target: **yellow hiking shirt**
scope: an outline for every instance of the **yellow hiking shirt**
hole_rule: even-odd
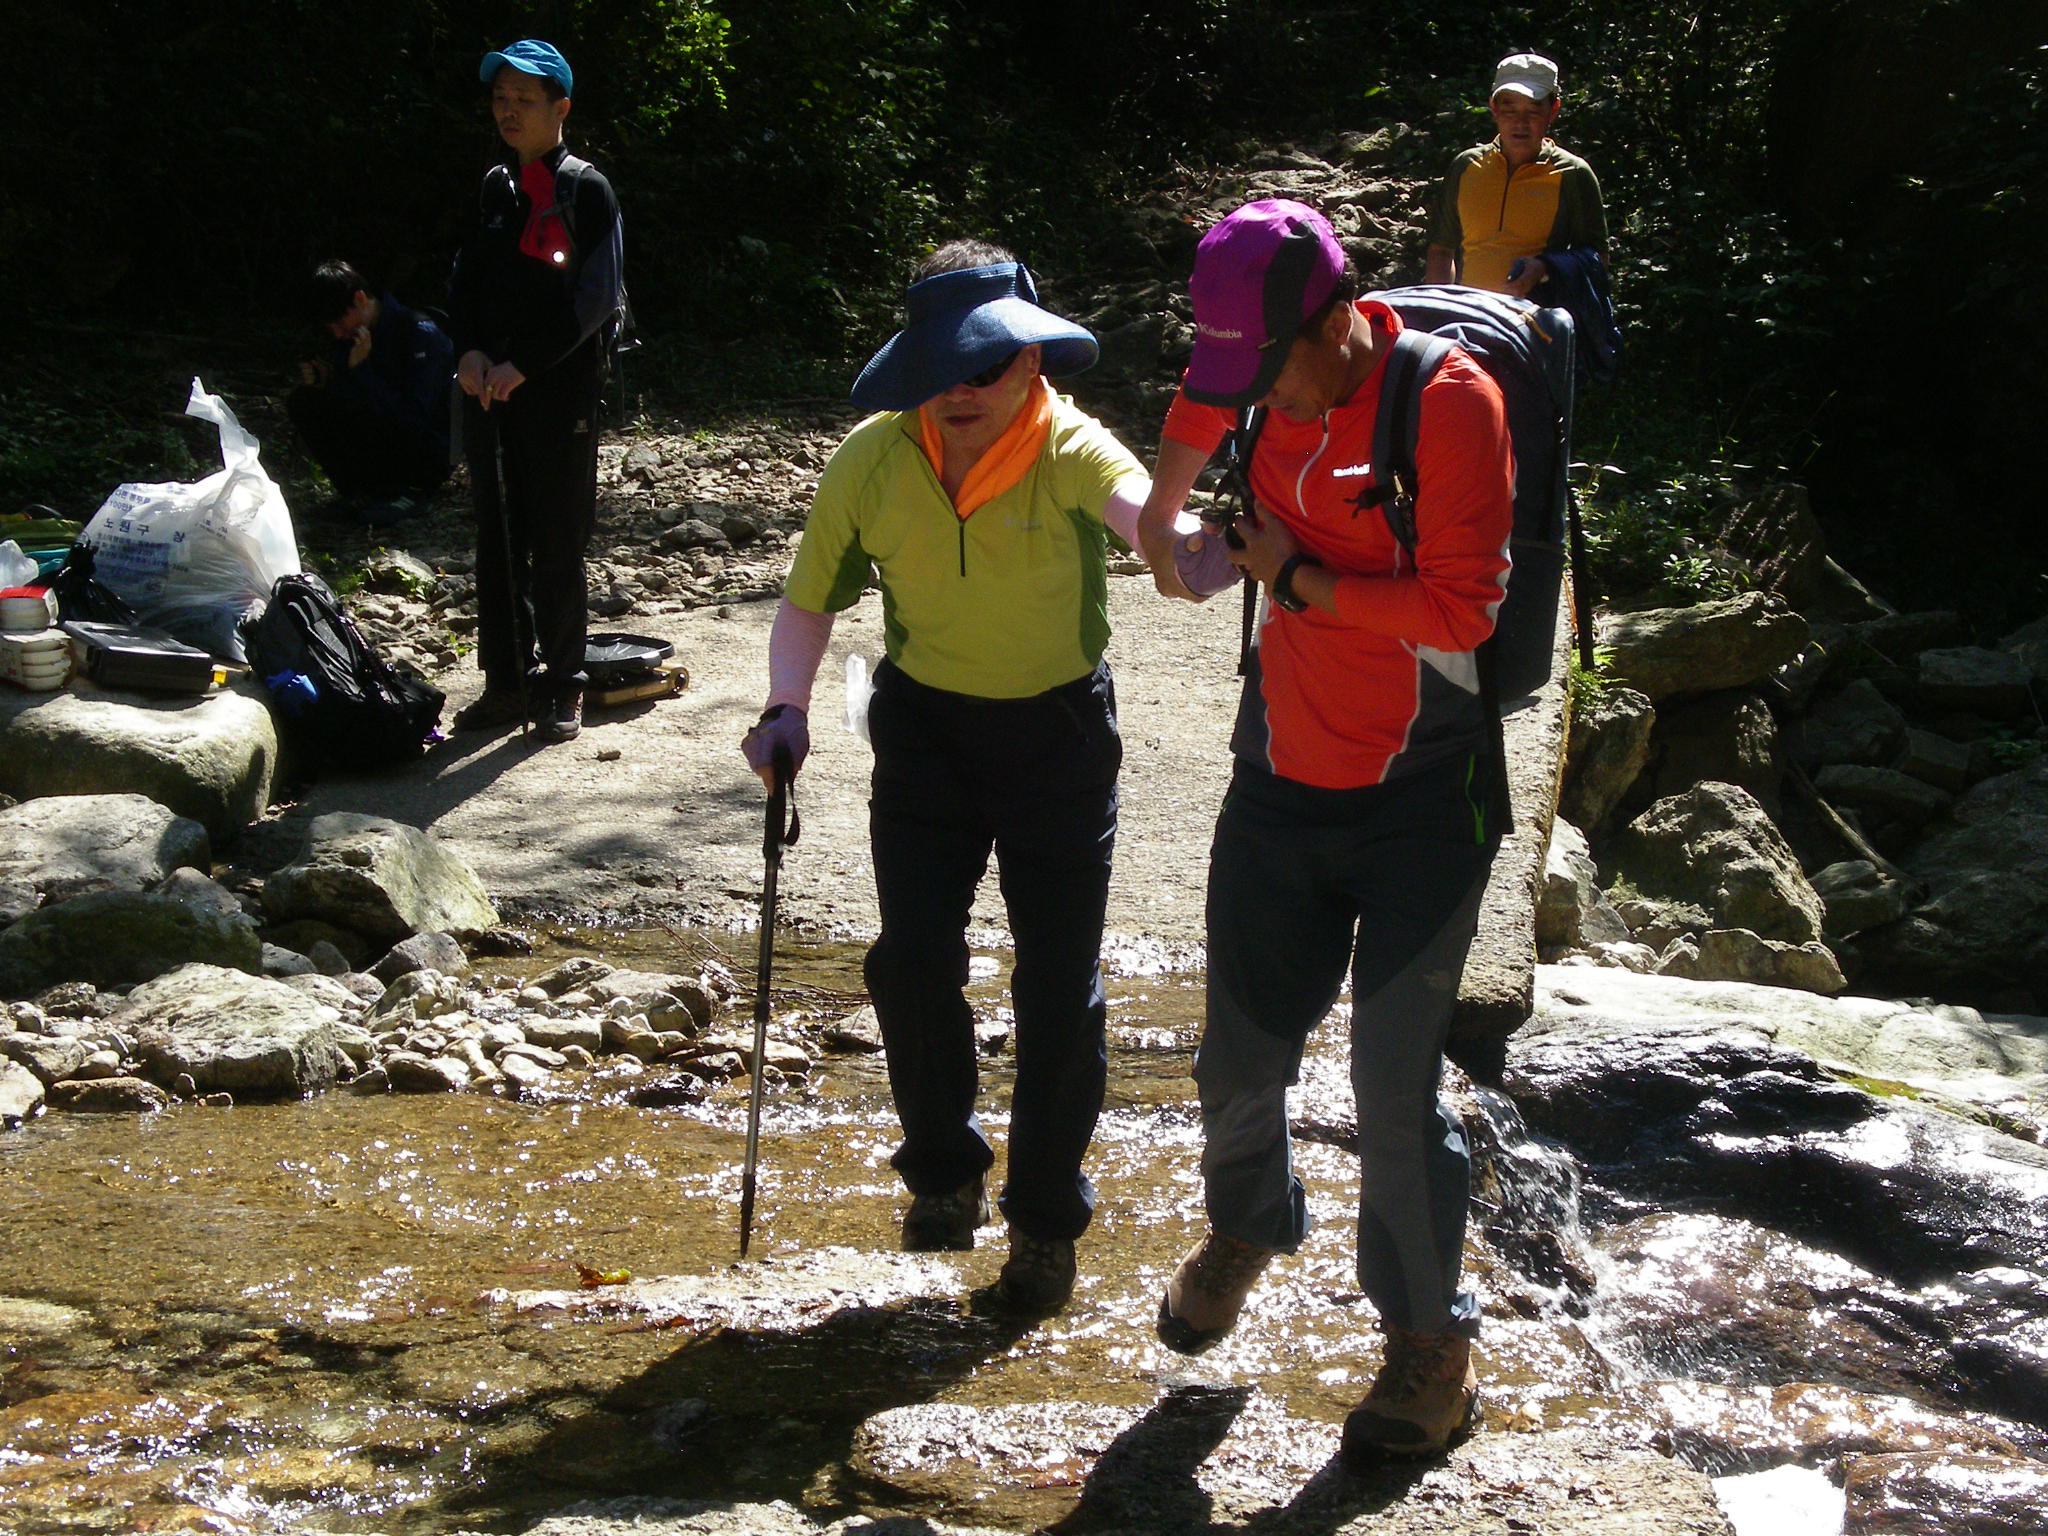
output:
[[[1086,675],[1099,663],[1108,639],[1105,506],[1112,491],[1129,480],[1142,497],[1147,474],[1110,431],[1057,394],[1045,447],[1021,481],[962,519],[958,517],[922,446],[917,412],[882,412],[863,421],[843,440],[824,470],[784,592],[791,603],[814,612],[835,613],[852,605],[877,575],[883,595],[886,655],[914,679],[931,687],[984,698],[1026,698]]]

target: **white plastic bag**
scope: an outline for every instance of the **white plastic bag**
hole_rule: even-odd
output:
[[[217,424],[224,469],[196,483],[130,483],[117,488],[85,527],[77,542],[93,546],[95,576],[134,607],[139,620],[231,660],[244,660],[235,628],[251,608],[266,601],[276,579],[301,570],[292,523],[281,491],[260,465],[260,443],[242,427],[226,404],[194,378],[186,413]]]
[[[868,714],[869,702],[874,691],[864,657],[852,653],[847,659],[845,721],[846,728],[864,742],[869,741]]]
[[[36,561],[28,556],[13,538],[0,542],[0,589],[30,584],[36,581],[39,568]]]

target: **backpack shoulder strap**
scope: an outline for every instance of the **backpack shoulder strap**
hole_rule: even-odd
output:
[[[1251,462],[1266,418],[1266,408],[1258,406],[1239,408],[1235,424],[1224,442],[1224,489],[1245,505],[1249,505],[1250,495],[1249,479]]]
[[[572,266],[581,250],[576,227],[576,194],[582,177],[592,169],[589,161],[571,153],[565,153],[555,171],[555,211],[570,239]]]
[[[1397,542],[1412,555],[1417,539],[1414,505],[1416,490],[1416,456],[1422,391],[1453,348],[1449,340],[1418,328],[1406,327],[1394,337],[1383,375],[1373,431],[1371,476],[1357,498],[1357,509],[1379,505]]]

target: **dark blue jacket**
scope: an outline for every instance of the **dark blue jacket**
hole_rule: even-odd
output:
[[[397,302],[389,293],[379,293],[379,316],[371,328],[372,350],[358,367],[347,366],[352,342],[338,339],[329,354],[333,374],[328,386],[339,404],[358,404],[403,440],[408,455],[423,463],[447,463],[450,453],[451,399],[455,353],[451,341],[432,319]]]

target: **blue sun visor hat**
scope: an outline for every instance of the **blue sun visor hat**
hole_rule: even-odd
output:
[[[1095,364],[1098,346],[1089,330],[1040,308],[1033,279],[1024,264],[1010,262],[939,274],[914,284],[906,290],[906,325],[868,361],[852,388],[852,401],[866,411],[910,410],[1035,343],[1042,347],[1041,372],[1052,377],[1077,373]]]
[[[565,58],[552,44],[536,39],[525,39],[484,56],[480,70],[480,79],[486,85],[494,83],[499,69],[508,66],[525,74],[553,79],[560,85],[565,96],[574,96],[574,79],[572,70]]]

